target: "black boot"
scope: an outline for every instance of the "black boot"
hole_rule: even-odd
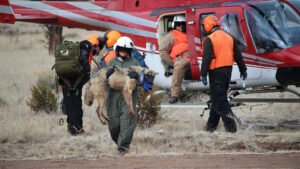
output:
[[[226,116],[224,117],[222,117],[222,122],[223,120],[225,130],[228,132],[235,133],[237,130],[236,122],[235,122],[234,118]]]
[[[211,108],[210,114],[208,120],[206,124],[205,130],[209,132],[212,132],[216,130],[217,129],[220,118],[220,116],[212,109]]]
[[[171,97],[169,100],[169,103],[172,104],[179,102],[178,101],[178,97],[172,96]]]
[[[82,127],[83,126],[77,126],[77,127],[73,125],[68,125],[68,132],[73,136],[74,136],[84,133],[84,131]]]

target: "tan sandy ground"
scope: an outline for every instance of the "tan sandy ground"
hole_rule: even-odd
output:
[[[153,127],[146,129],[136,128],[130,152],[124,157],[120,158],[116,150],[116,146],[111,139],[107,127],[100,124],[95,112],[96,104],[92,107],[83,106],[84,111],[83,124],[86,132],[83,136],[73,137],[67,133],[66,123],[60,126],[59,121],[62,117],[65,122],[66,117],[60,112],[50,114],[33,112],[26,105],[26,101],[30,96],[30,85],[36,83],[38,74],[50,72],[54,61],[53,56],[48,56],[43,32],[40,26],[35,24],[18,23],[14,25],[0,25],[0,90],[0,167],[21,168],[57,168],[66,166],[68,168],[97,168],[104,160],[103,168],[117,168],[126,161],[130,161],[125,166],[130,169],[130,164],[134,163],[137,168],[164,168],[168,166],[172,168],[194,167],[213,168],[219,167],[244,168],[249,165],[255,168],[272,168],[276,166],[283,166],[277,168],[298,168],[300,144],[300,130],[279,127],[275,128],[255,128],[245,133],[245,127],[240,125],[236,134],[225,133],[221,123],[216,133],[208,133],[203,130],[208,116],[208,111],[203,117],[199,117],[203,109],[164,109],[159,113],[160,119]],[[287,122],[300,123],[300,105],[284,103],[280,104],[255,104],[233,109],[240,117],[250,122],[264,122],[268,123],[279,122]],[[79,41],[89,35],[98,32],[93,32],[75,29],[63,29],[66,39]],[[287,93],[273,93],[254,95],[260,97],[296,98],[295,95]],[[47,158],[48,161],[21,161],[7,162],[13,160],[42,160]],[[235,161],[241,161],[240,166],[235,162],[230,162],[231,158]],[[50,161],[48,160],[65,160],[72,159],[72,161]],[[222,166],[224,159],[228,165]],[[86,160],[99,159],[90,162]],[[249,157],[251,162],[247,163]],[[169,164],[174,161],[174,165]]]

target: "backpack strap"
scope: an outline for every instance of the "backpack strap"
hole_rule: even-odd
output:
[[[84,77],[84,73],[83,73],[79,75],[76,80],[73,86],[71,84],[70,80],[69,80],[66,78],[60,77],[68,87],[69,90],[73,90],[74,91],[75,89],[76,93],[74,94],[78,95],[79,93],[78,86],[81,82]],[[70,92],[68,90],[67,92],[67,96],[70,96]]]

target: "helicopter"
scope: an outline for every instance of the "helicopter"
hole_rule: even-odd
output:
[[[240,75],[236,64],[233,65],[232,77],[230,84],[230,89],[235,90],[244,90],[248,93],[255,92],[261,92],[288,91],[300,96],[298,92],[288,88],[291,84],[300,87],[300,15],[298,10],[289,1],[283,0],[215,0],[205,1],[191,0],[187,1],[157,0],[150,1],[134,0],[100,0],[80,2],[46,1],[31,1],[9,2],[9,0],[2,0],[0,3],[0,23],[14,24],[17,21],[45,24],[49,24],[65,26],[71,28],[79,28],[98,31],[117,30],[123,35],[131,38],[139,52],[143,54],[146,65],[151,69],[159,73],[154,80],[154,84],[160,88],[167,89],[171,88],[172,77],[166,75],[166,70],[159,55],[159,43],[163,36],[172,29],[171,24],[174,16],[180,14],[186,16],[186,24],[187,36],[189,40],[189,50],[191,61],[191,77],[186,77],[182,84],[183,91],[192,91],[197,90],[208,91],[209,86],[204,86],[200,80],[200,68],[202,60],[201,49],[202,51],[202,41],[206,35],[201,23],[205,17],[209,15],[214,15],[218,17],[220,21],[220,28],[234,37],[237,41],[248,69],[248,78],[245,80],[240,79]]]

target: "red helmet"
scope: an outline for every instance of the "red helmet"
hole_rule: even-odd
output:
[[[219,21],[217,17],[213,15],[208,15],[203,21],[204,28],[206,32],[210,32],[211,31],[213,27],[220,25]]]

